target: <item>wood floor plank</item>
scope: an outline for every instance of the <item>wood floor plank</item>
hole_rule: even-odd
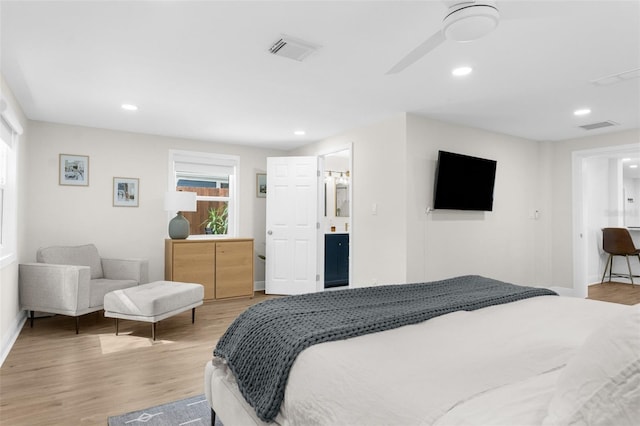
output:
[[[185,312],[162,321],[157,325],[157,342],[151,341],[151,324],[131,321],[120,321],[120,335],[116,337],[114,321],[96,313],[80,317],[80,334],[76,336],[74,318],[59,316],[36,319],[33,330],[26,324],[0,370],[0,425],[106,425],[107,417],[203,393],[204,366],[211,358],[214,345],[235,317],[251,305],[270,297],[258,292],[254,298],[207,302],[196,310],[196,323],[191,325],[191,311]]]
[[[633,285],[625,283],[613,282],[604,282],[606,283],[590,285],[588,289],[588,299],[600,300],[623,304],[632,305],[640,303],[640,284]]]
[[[151,342],[151,328],[148,323],[121,321],[119,337],[114,335],[115,328],[113,320],[104,318],[101,313],[85,315],[80,319],[80,334],[76,336],[74,318],[59,316],[36,319],[35,327],[30,329],[28,321],[0,370],[0,425],[106,425],[108,417],[196,395],[203,393],[204,364],[210,360],[215,344],[231,322],[248,307],[269,297],[257,292],[255,298],[205,302],[196,312],[196,323],[191,325],[191,311],[160,321],[157,327],[158,341]],[[606,284],[589,287],[589,298],[628,304],[640,303],[640,286],[633,287],[628,284]]]

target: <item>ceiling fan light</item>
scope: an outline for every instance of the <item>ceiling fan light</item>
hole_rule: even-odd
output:
[[[587,115],[591,113],[591,110],[587,108],[582,108],[584,109],[579,109],[574,111],[574,115],[579,116]]]
[[[494,7],[489,5],[480,4],[469,6],[456,10],[445,17],[443,23],[443,31],[446,38],[453,41],[464,42],[476,40],[490,33],[497,27],[499,20],[499,11]]]

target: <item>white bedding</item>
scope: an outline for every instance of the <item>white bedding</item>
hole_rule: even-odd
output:
[[[290,425],[541,425],[547,416],[550,404],[562,397],[555,395],[556,384],[564,369],[590,335],[608,321],[634,309],[628,306],[566,297],[542,296],[469,312],[455,312],[418,324],[360,337],[315,345],[303,351],[294,363],[286,389],[284,401],[275,424]],[[221,360],[208,364],[205,371],[205,394],[225,426],[254,424],[264,425],[240,395],[232,375]],[[635,356],[640,350],[631,348],[631,357]],[[550,426],[555,421],[548,417]]]

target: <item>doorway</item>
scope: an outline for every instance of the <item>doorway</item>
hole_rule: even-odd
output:
[[[573,269],[574,273],[573,292],[576,297],[586,297],[588,293],[588,284],[600,281],[604,265],[601,238],[601,228],[608,226],[619,227],[632,226],[635,220],[629,198],[625,193],[625,183],[630,179],[635,179],[628,171],[628,165],[640,160],[640,150],[637,145],[624,145],[620,146],[577,151],[573,153],[573,210],[574,214],[573,227],[574,232],[573,251]]]
[[[302,294],[338,288],[348,288],[352,281],[352,249],[351,238],[353,226],[352,215],[352,152],[351,145],[316,156],[300,157],[267,157],[266,249],[265,272],[265,290],[267,294]],[[334,248],[327,253],[325,246]]]
[[[351,147],[350,145],[338,150],[322,154],[324,198],[324,214],[321,229],[323,230],[324,238],[323,275],[325,289],[350,288],[352,265],[351,267],[352,233],[353,222],[352,217],[352,193],[353,187],[352,183],[353,175]]]

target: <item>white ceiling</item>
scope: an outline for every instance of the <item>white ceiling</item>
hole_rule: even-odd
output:
[[[595,86],[591,80],[640,68],[640,1],[527,1],[509,0],[496,2],[503,18],[495,32],[472,43],[445,42],[421,60],[397,75],[384,74],[402,57],[440,28],[446,7],[442,1],[84,1],[0,1],[1,71],[29,119],[161,135],[288,149],[337,134],[406,111],[446,121],[536,140],[559,140],[640,127],[640,77],[607,86]],[[269,47],[284,33],[322,46],[302,63],[267,53]],[[577,126],[607,120],[620,125],[588,132]],[[475,69],[467,78],[452,78],[451,69],[465,63]],[[593,112],[587,117],[574,117],[573,110],[588,106]],[[138,105],[140,110],[130,113],[119,108],[124,102]],[[305,129],[305,137],[292,134],[297,129]]]

